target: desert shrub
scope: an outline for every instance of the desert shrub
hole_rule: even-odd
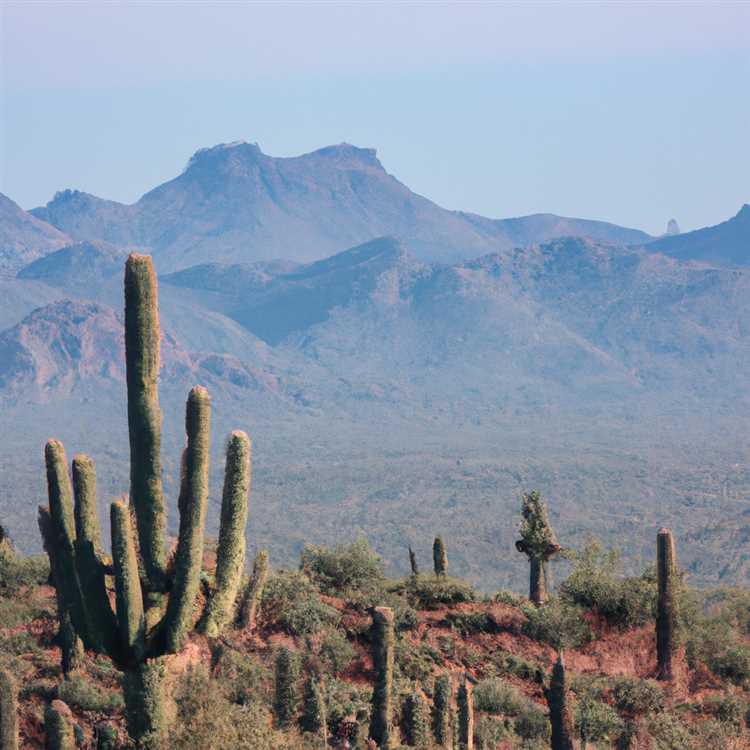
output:
[[[591,640],[592,634],[590,627],[584,618],[582,609],[556,598],[552,598],[544,605],[538,607],[530,604],[522,608],[527,619],[523,627],[523,633],[528,637],[536,641],[548,644],[556,648],[576,648]]]
[[[106,713],[122,709],[124,704],[122,696],[119,692],[108,692],[86,678],[82,675],[73,675],[61,683],[58,688],[58,697],[71,707],[87,711],[96,711]]]
[[[436,609],[442,606],[452,606],[461,603],[474,601],[476,597],[475,592],[469,584],[461,580],[445,576],[417,576],[410,579],[406,588],[408,598],[411,605],[418,609]]]
[[[514,721],[514,730],[516,734],[525,741],[536,742],[547,742],[551,732],[550,725],[547,714],[534,703],[527,702],[521,709]]]
[[[334,735],[341,721],[349,717],[357,717],[359,721],[366,723],[369,716],[371,693],[369,688],[360,688],[342,681],[328,679],[325,684],[326,702],[329,733]]]
[[[41,650],[37,640],[32,634],[24,630],[22,630],[0,637],[0,651],[4,655],[14,655],[18,656],[35,652]]]
[[[698,750],[746,750],[748,743],[747,735],[733,727],[715,720],[709,720],[698,723],[694,730],[695,734],[691,748]]]
[[[750,679],[750,647],[736,643],[723,648],[715,644],[718,648],[713,653],[708,655],[707,664],[714,674],[737,685],[745,685]]]
[[[443,665],[442,655],[426,644],[422,643],[415,644],[405,639],[398,639],[395,646],[394,655],[394,663],[397,675],[405,677],[412,681],[426,682],[431,675],[436,665]]]
[[[678,718],[671,714],[665,713],[659,713],[648,722],[648,731],[654,739],[656,744],[656,750],[685,750],[694,746],[691,734],[687,728]]]
[[[560,587],[560,595],[565,601],[590,609],[594,609],[611,624],[626,628],[642,625],[655,617],[657,589],[655,573],[651,568],[638,577],[622,577],[616,574],[620,566],[620,554],[613,550],[604,550],[598,542],[591,542],[579,552],[569,552],[565,555],[573,561],[573,570]]]
[[[302,573],[281,571],[269,577],[263,592],[262,603],[262,617],[265,622],[274,622],[291,635],[301,635],[314,634],[325,628],[336,624],[339,618],[338,613],[320,600],[318,591],[309,579]]]
[[[244,706],[240,706],[228,700],[216,680],[210,678],[207,671],[203,667],[190,669],[179,679],[175,692],[177,707],[177,720],[173,724],[170,739],[170,750],[223,750],[230,747],[234,750],[293,750],[302,750],[301,744],[272,729],[268,709],[256,701]]]
[[[705,699],[702,707],[704,712],[714,717],[719,722],[730,726],[736,729],[740,729],[743,725],[748,708],[746,704],[737,697],[729,693],[719,696],[710,696]]]
[[[306,545],[301,554],[301,569],[325,594],[346,596],[354,592],[361,592],[376,586],[384,580],[382,560],[370,547],[366,539],[360,539],[352,543],[331,548],[324,546]]]
[[[3,539],[0,543],[0,596],[5,597],[15,596],[22,588],[40,585],[46,582],[49,576],[49,565],[46,556],[34,556],[26,557],[19,554],[15,551],[7,539]]]
[[[664,705],[664,693],[657,682],[653,680],[645,680],[629,677],[621,677],[616,680],[612,688],[612,698],[619,712],[627,716],[638,716],[661,711]]]
[[[221,652],[217,661],[216,672],[216,678],[227,700],[238,705],[247,705],[253,702],[263,702],[268,692],[268,686],[271,680],[270,671],[260,663],[249,656],[233,649],[224,648]]]
[[[623,723],[617,713],[612,707],[589,694],[585,694],[576,704],[575,723],[577,733],[582,743],[611,743],[620,735],[623,729]]]
[[[503,604],[519,608],[524,604],[528,603],[528,599],[516,593],[508,591],[499,591],[492,597],[492,601]]]
[[[335,630],[327,634],[321,645],[319,654],[321,659],[333,675],[338,675],[345,671],[356,655],[356,650],[350,643],[344,634],[339,631]]]
[[[496,715],[517,716],[523,707],[524,698],[515,687],[498,678],[491,678],[479,682],[474,691],[474,703],[477,710]]]
[[[485,612],[463,612],[458,611],[447,613],[446,619],[451,625],[463,635],[468,635],[478,633],[490,633],[498,631],[496,625],[490,616]]]
[[[474,736],[476,750],[494,750],[502,743],[513,739],[515,734],[512,727],[508,722],[493,716],[480,715],[476,717]]]

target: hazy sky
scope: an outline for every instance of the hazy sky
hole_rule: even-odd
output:
[[[673,215],[684,229],[720,222],[750,200],[750,2],[427,3],[55,2],[0,2],[2,89],[0,96],[0,190],[27,208],[47,202],[56,190],[70,187],[126,202],[179,173],[197,148],[240,139],[258,142],[265,154],[294,155],[340,141],[375,147],[386,169],[415,190],[447,207],[504,217],[543,211],[608,220],[658,233]]]

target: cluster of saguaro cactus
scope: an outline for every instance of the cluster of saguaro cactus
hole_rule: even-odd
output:
[[[677,611],[678,603],[677,598],[678,576],[674,540],[670,530],[662,527],[657,534],[657,568],[658,594],[656,628],[658,679],[670,681],[673,677],[673,659],[677,644]]]
[[[392,609],[387,607],[375,607],[372,612],[372,655],[375,677],[369,733],[370,737],[381,750],[391,750],[394,746],[394,735],[392,723],[392,698],[395,637],[394,632],[394,617]]]
[[[9,671],[2,669],[0,673],[0,750],[18,750],[18,708],[17,687],[13,678]]]
[[[551,750],[573,750],[574,725],[572,712],[569,699],[569,689],[562,651],[560,651],[552,672],[549,685],[544,690],[550,713],[551,733]]]
[[[117,500],[111,504],[112,566],[101,556],[94,464],[86,455],[75,456],[72,468],[72,487],[63,445],[51,439],[45,448],[49,501],[49,508],[40,508],[40,527],[49,557],[57,597],[62,639],[69,658],[74,655],[78,639],[89,649],[108,654],[125,675],[124,686],[129,732],[140,748],[162,748],[167,726],[164,683],[169,655],[180,651],[191,629],[196,626],[195,610],[200,586],[204,528],[208,491],[211,398],[203,387],[194,387],[187,398],[186,417],[187,446],[182,455],[181,483],[178,501],[180,520],[176,552],[171,563],[167,565],[165,505],[161,481],[161,419],[157,386],[160,336],[155,273],[149,256],[131,254],[125,269],[125,338],[130,450],[130,501]],[[231,620],[244,565],[245,545],[244,538],[250,480],[251,444],[245,432],[233,432],[228,443],[215,583],[197,627],[213,637]],[[107,583],[107,576],[114,575],[116,609],[111,608]]]
[[[547,600],[549,586],[547,565],[549,560],[561,550],[549,521],[546,505],[543,501],[539,492],[533,491],[522,496],[522,514],[523,518],[520,530],[521,538],[516,543],[517,550],[527,555],[530,562],[530,578],[529,599],[536,604],[542,604]]]
[[[434,541],[433,546],[433,554],[434,572],[436,576],[447,576],[448,568],[448,561],[446,548],[441,536],[437,536]]]

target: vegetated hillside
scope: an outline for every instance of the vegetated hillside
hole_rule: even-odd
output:
[[[163,328],[183,353],[182,377],[162,372],[166,462],[175,503],[183,403],[190,385],[204,382],[217,394],[215,466],[223,436],[240,424],[254,437],[261,488],[254,514],[260,539],[280,562],[294,559],[304,541],[329,542],[367,532],[392,571],[405,571],[404,546],[416,546],[429,528],[450,529],[456,571],[482,588],[521,587],[516,568],[508,564],[514,530],[510,512],[524,487],[538,487],[550,497],[554,521],[569,534],[593,534],[624,549],[630,567],[645,553],[634,532],[642,524],[657,526],[673,518],[676,531],[696,540],[683,555],[697,582],[743,583],[749,571],[733,541],[736,529],[747,529],[748,456],[746,381],[748,355],[747,272],[691,264],[643,252],[570,239],[486,256],[450,267],[416,261],[396,239],[379,239],[320,262],[200,266],[164,276],[159,288]],[[66,358],[72,352],[86,352],[86,323],[77,328],[64,318],[42,333],[18,320],[1,336],[33,362],[59,363],[40,382],[30,369],[6,376],[0,425],[8,436],[0,479],[0,511],[23,550],[39,549],[32,510],[44,495],[41,447],[50,434],[66,439],[72,450],[92,451],[113,497],[127,489],[124,387],[119,375],[123,366],[104,357]],[[42,289],[55,300],[76,298],[83,285],[108,313],[106,352],[120,357],[121,272],[105,246],[81,245],[63,250],[25,269],[8,289]],[[211,499],[208,527],[216,528],[219,498]],[[39,322],[66,306],[52,306],[31,316]]]
[[[696,260],[708,263],[733,267],[745,267],[750,265],[750,205],[745,204],[735,216],[715,226],[708,227],[685,233],[662,237],[648,244],[648,249],[683,260]]]
[[[0,276],[13,273],[23,266],[44,254],[60,247],[70,240],[63,232],[28,213],[6,196],[0,193]]]
[[[416,257],[436,261],[454,261],[524,242],[536,242],[574,233],[615,242],[642,243],[651,239],[645,233],[599,222],[540,215],[499,221],[445,209],[411,191],[383,168],[373,149],[362,149],[343,143],[296,157],[278,158],[263,154],[256,144],[239,142],[198,150],[182,174],[148,192],[130,207],[72,190],[61,191],[45,206],[32,212],[78,240],[104,240],[127,247],[144,246],[158,259],[162,272],[203,263],[245,263],[283,258],[299,261],[316,260],[386,234],[399,236]]]
[[[418,555],[419,575],[387,580],[378,556],[362,541],[334,549],[307,547],[298,570],[273,569],[260,594],[260,605],[254,625],[233,625],[218,639],[194,634],[170,664],[169,694],[176,699],[176,721],[170,735],[170,750],[235,748],[253,750],[311,750],[323,747],[323,716],[328,747],[367,749],[375,671],[370,606],[386,606],[393,609],[395,630],[392,699],[393,732],[399,747],[437,748],[435,733],[438,679],[448,677],[447,747],[461,726],[457,691],[467,680],[473,689],[473,746],[485,750],[544,750],[550,747],[550,708],[545,696],[559,647],[563,650],[574,739],[590,750],[616,748],[695,750],[743,750],[750,745],[747,723],[750,682],[749,596],[747,591],[717,590],[706,594],[681,586],[677,601],[679,642],[672,681],[657,680],[655,624],[656,586],[653,568],[623,579],[613,557],[594,544],[579,550],[571,573],[550,601],[539,607],[508,591],[483,597],[460,579],[433,575],[430,560]],[[45,708],[52,703],[78,739],[77,747],[127,747],[120,674],[107,657],[87,652],[64,680],[60,670],[60,650],[55,641],[57,610],[44,559],[18,558],[4,541],[0,561],[0,667],[11,670],[19,689],[19,730],[23,749],[45,748]],[[213,578],[213,556],[204,558],[205,579]],[[516,565],[529,573],[523,556],[516,554]],[[454,550],[447,546],[449,570]]]

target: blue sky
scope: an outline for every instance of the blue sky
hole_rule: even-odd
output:
[[[673,215],[684,229],[720,222],[750,200],[750,2],[582,3],[159,3],[5,2],[0,11],[2,90],[0,97],[0,190],[27,208],[47,202],[56,190],[73,187],[127,203],[180,171],[197,148],[240,139],[258,142],[265,153],[287,157],[340,141],[375,147],[386,169],[415,190],[445,206],[500,217],[544,211],[613,221],[659,233]]]

